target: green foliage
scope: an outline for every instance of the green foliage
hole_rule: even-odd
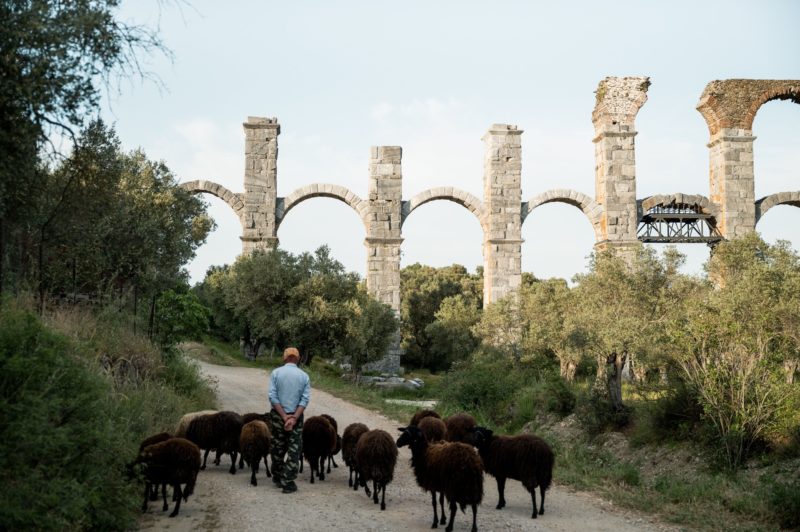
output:
[[[404,363],[413,367],[433,369],[446,369],[453,360],[462,359],[467,355],[459,350],[475,343],[467,324],[474,321],[476,311],[482,307],[482,271],[472,275],[461,264],[438,268],[416,264],[401,269],[401,330],[402,346],[405,350]],[[442,309],[444,301],[455,296],[461,296],[460,301],[452,300]],[[460,307],[466,313],[462,316],[455,316],[455,307]],[[454,340],[458,343],[449,347],[448,340]]]
[[[588,391],[580,395],[577,401],[576,412],[584,430],[591,436],[595,436],[609,430],[617,430],[626,427],[632,420],[632,410],[628,407],[620,409],[615,409],[604,392],[596,386],[591,386]]]
[[[17,289],[30,279],[37,261],[28,255],[33,234],[39,241],[48,239],[50,230],[58,227],[55,217],[63,212],[63,199],[77,179],[63,179],[48,167],[56,159],[60,137],[75,141],[74,131],[83,126],[86,119],[95,115],[102,87],[110,87],[129,77],[149,77],[138,60],[139,53],[164,49],[156,33],[144,26],[133,25],[116,19],[120,0],[77,0],[69,2],[50,0],[8,0],[0,4],[0,20],[4,21],[0,35],[0,92],[3,96],[0,102],[0,292],[10,279]]]
[[[800,319],[800,257],[784,244],[769,246],[754,233],[740,239],[720,244],[707,266],[708,274],[719,285],[713,290],[689,293],[669,327],[675,360],[681,369],[685,380],[694,390],[703,409],[703,418],[714,427],[717,442],[727,468],[739,467],[763,441],[771,439],[792,425],[797,415],[788,407],[797,400],[798,388],[792,383],[800,350],[800,337],[797,333]]]
[[[144,340],[129,344],[130,332],[87,313],[64,312],[48,317],[49,327],[28,311],[21,310],[12,302],[0,306],[0,482],[13,489],[0,490],[0,528],[4,529],[115,530],[132,528],[138,515],[141,487],[127,478],[126,466],[135,456],[139,441],[150,434],[171,429],[184,412],[213,405],[213,394],[195,368],[178,358],[164,362],[158,350]]]
[[[157,325],[155,337],[156,342],[164,349],[172,347],[180,341],[199,338],[206,330],[208,325],[208,310],[200,302],[196,295],[192,293],[179,294],[172,290],[167,290],[160,295],[156,302],[156,319]]]
[[[478,301],[473,298],[466,297],[462,294],[444,298],[435,314],[435,320],[425,328],[425,333],[430,340],[430,364],[427,368],[433,371],[448,369],[454,362],[465,359],[479,346],[479,341],[470,329],[480,320],[481,310],[477,306]]]
[[[521,374],[510,361],[502,357],[484,357],[456,364],[443,378],[440,384],[441,402],[444,407],[453,410],[463,410],[497,423],[508,421],[509,415],[508,408],[512,401],[515,391],[523,382]]]
[[[323,246],[313,254],[294,255],[280,249],[241,257],[230,267],[211,270],[196,292],[203,303],[212,309],[217,331],[222,331],[225,338],[241,338],[253,359],[262,345],[281,351],[287,345],[297,346],[305,363],[309,363],[316,355],[352,360],[355,372],[360,369],[360,364],[383,356],[398,327],[396,318],[389,307],[371,298],[361,286],[357,274],[345,272],[344,267],[331,257],[327,248]]]

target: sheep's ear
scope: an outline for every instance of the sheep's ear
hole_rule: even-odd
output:
[[[407,429],[407,427],[398,427],[398,431],[403,432],[405,432]]]

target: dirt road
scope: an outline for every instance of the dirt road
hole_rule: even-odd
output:
[[[195,494],[181,507],[179,516],[170,520],[159,502],[152,503],[140,522],[140,529],[184,531],[213,530],[306,531],[329,530],[400,531],[406,532],[430,530],[432,515],[429,496],[416,485],[409,463],[410,453],[406,447],[400,453],[394,480],[387,488],[385,512],[361,491],[355,492],[347,486],[348,475],[340,456],[336,459],[340,465],[323,482],[309,483],[309,468],[298,479],[298,492],[286,496],[266,477],[262,467],[256,488],[249,484],[250,473],[246,468],[235,475],[228,474],[229,458],[224,456],[222,466],[211,465],[199,475]],[[544,515],[535,520],[530,518],[531,506],[530,497],[519,482],[509,481],[506,487],[507,507],[502,510],[494,510],[498,497],[494,479],[486,475],[484,502],[478,509],[478,526],[481,531],[498,530],[618,531],[664,530],[671,529],[647,517],[626,512],[588,494],[571,492],[556,484],[547,493]],[[219,408],[241,412],[265,412],[268,377],[267,371],[248,368],[219,366],[201,363],[202,370],[217,381]],[[350,423],[363,422],[371,428],[381,428],[396,436],[398,423],[379,414],[349,403],[319,390],[313,390],[308,415],[329,413],[338,420],[340,431]],[[471,511],[457,513],[454,530],[462,531],[471,529]],[[557,464],[554,476],[557,484]]]

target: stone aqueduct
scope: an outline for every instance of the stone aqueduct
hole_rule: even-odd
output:
[[[568,203],[583,212],[594,228],[596,249],[612,249],[625,255],[640,244],[636,230],[644,214],[654,207],[690,203],[709,216],[720,238],[732,238],[753,230],[759,218],[776,205],[787,204],[800,207],[800,190],[778,193],[756,200],[754,189],[753,142],[752,122],[759,108],[769,100],[782,99],[800,103],[800,80],[716,80],[706,85],[697,108],[709,126],[710,188],[708,197],[677,193],[636,199],[635,116],[647,99],[649,77],[609,77],[599,82],[592,119],[595,130],[595,197],[574,190],[552,189],[523,200],[521,186],[521,130],[512,125],[494,124],[482,138],[485,144],[483,200],[452,186],[429,189],[405,201],[402,196],[402,148],[397,146],[371,147],[369,171],[369,196],[363,199],[345,187],[333,184],[314,184],[302,187],[286,197],[277,197],[277,165],[279,125],[276,118],[249,117],[243,125],[246,134],[244,192],[233,192],[211,181],[193,181],[181,185],[192,192],[213,194],[227,203],[241,220],[243,253],[276,246],[278,228],[289,212],[301,202],[318,196],[339,199],[357,212],[366,229],[367,287],[372,294],[398,311],[400,306],[400,252],[403,223],[415,209],[430,201],[447,200],[463,206],[479,220],[483,231],[484,283],[484,305],[499,300],[519,286],[521,279],[521,227],[527,216],[540,205],[552,202]]]

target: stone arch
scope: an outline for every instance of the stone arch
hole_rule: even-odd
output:
[[[701,208],[702,213],[711,215],[716,217],[718,213],[718,206],[703,195],[695,195],[680,193],[673,194],[648,196],[639,202],[640,207],[638,217],[641,218],[644,213],[659,205],[681,204],[692,205],[696,205]]]
[[[760,220],[769,209],[778,205],[789,205],[800,208],[800,191],[795,191],[793,192],[781,192],[767,196],[756,201],[756,223]]]
[[[787,100],[800,104],[800,80],[763,80],[729,79],[712,81],[705,88],[697,108],[706,121],[712,136],[724,128],[741,129],[751,131],[755,115],[763,104],[776,99]]]
[[[528,201],[522,203],[521,214],[521,223],[523,223],[532,211],[543,204],[556,202],[563,203],[573,206],[581,210],[588,219],[592,226],[595,233],[595,237],[596,241],[600,241],[602,237],[600,225],[600,220],[603,208],[590,197],[578,191],[567,189],[551,189],[535,196]]]
[[[482,228],[484,227],[483,212],[482,202],[475,196],[465,191],[452,187],[436,187],[422,192],[402,203],[401,222],[401,227],[412,212],[423,204],[438,200],[448,200],[462,206],[471,212],[478,220]]]
[[[341,201],[353,209],[357,213],[368,233],[368,222],[367,218],[369,207],[367,201],[363,200],[357,195],[345,187],[331,184],[312,184],[297,189],[288,196],[284,198],[278,198],[276,210],[276,233],[289,211],[300,203],[306,200],[317,197],[325,197],[337,199]]]
[[[244,211],[244,203],[240,194],[232,192],[223,186],[213,182],[205,180],[196,180],[180,184],[180,187],[194,194],[201,193],[207,193],[216,196],[228,204],[240,220]]]

